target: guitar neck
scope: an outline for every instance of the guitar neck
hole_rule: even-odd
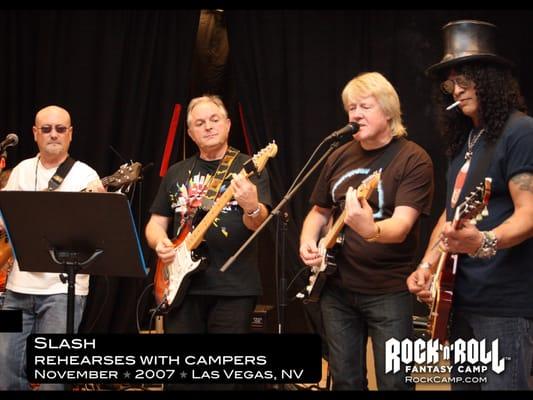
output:
[[[336,240],[344,226],[344,220],[346,216],[346,209],[344,209],[341,214],[336,220],[333,225],[324,238],[324,242],[325,248],[330,249],[336,244]]]
[[[344,226],[344,220],[346,216],[346,210],[345,208],[336,220],[333,225],[324,238],[324,242],[325,248],[329,249],[333,248],[340,233]],[[363,197],[368,200],[373,190],[374,189],[370,189],[364,185],[360,185],[357,189],[357,197],[360,201]]]
[[[213,205],[206,215],[202,219],[200,223],[196,226],[189,236],[188,236],[185,241],[188,250],[193,250],[198,247],[201,243],[207,231],[213,222],[220,213],[225,206],[231,199],[233,197],[234,191],[230,185],[226,190],[218,199]]]
[[[106,177],[100,179],[100,180],[104,188],[107,188],[108,184],[109,185],[113,178],[112,176],[108,176]],[[87,187],[83,189],[82,188],[81,192],[87,192]]]
[[[437,267],[434,274],[433,280],[436,282],[440,282],[442,274],[443,269],[446,262],[447,256],[448,258],[448,253],[446,252],[441,252],[437,262]]]
[[[108,177],[101,178],[101,182],[104,187],[107,187],[108,186],[110,182],[112,177],[110,176],[106,176]]]
[[[434,274],[433,278],[432,291],[433,297],[435,300],[437,296],[435,296],[437,290],[439,290],[439,286],[442,279],[443,272],[446,265],[448,259],[451,254],[443,250],[440,255],[437,263],[437,267]],[[452,226],[454,230],[458,229],[460,226],[461,218],[457,214],[452,221]]]

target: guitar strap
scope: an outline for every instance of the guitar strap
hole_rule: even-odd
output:
[[[210,210],[214,203],[222,185],[234,160],[240,151],[230,146],[227,150],[222,160],[221,160],[215,173],[211,179],[206,193],[202,199],[202,203],[201,208],[205,211]]]
[[[394,138],[386,148],[382,154],[371,162],[367,167],[369,171],[369,174],[378,169],[384,170],[390,163],[398,154],[400,149],[408,142],[403,136],[398,138]],[[344,201],[342,201],[338,208],[339,212],[344,208]],[[358,185],[364,180],[364,176],[359,183],[358,181]]]
[[[60,164],[55,173],[49,181],[47,191],[53,191],[57,189],[62,183],[64,179],[67,175],[76,161],[76,160],[69,156]]]
[[[383,154],[371,163],[367,168],[371,171],[380,168],[384,170],[398,153],[398,151],[408,142],[404,137],[400,137],[393,140],[385,150]]]

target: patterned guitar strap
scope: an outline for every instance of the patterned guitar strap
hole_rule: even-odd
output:
[[[213,205],[230,168],[237,155],[238,155],[240,151],[230,146],[227,150],[216,171],[209,183],[208,189],[202,199],[202,203],[201,208],[205,211],[209,211]]]

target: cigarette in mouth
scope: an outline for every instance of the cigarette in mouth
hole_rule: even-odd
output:
[[[446,106],[446,110],[450,110],[459,105],[460,103],[460,101],[457,101],[455,102],[447,107]]]

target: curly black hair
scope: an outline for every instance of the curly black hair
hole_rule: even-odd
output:
[[[527,113],[527,107],[521,94],[519,84],[509,68],[501,65],[477,61],[471,61],[454,67],[455,73],[463,75],[474,82],[479,105],[478,110],[481,122],[486,131],[485,135],[489,141],[494,141],[502,134],[504,126],[511,113],[515,110]],[[467,139],[469,133],[473,127],[473,123],[471,119],[463,114],[458,107],[450,111],[444,109],[450,104],[452,99],[451,95],[443,93],[440,88],[441,81],[436,81],[433,93],[434,100],[437,106],[437,121],[440,132],[447,146],[446,155],[453,158],[460,150]],[[448,74],[449,70],[441,74],[440,78],[444,80]]]

